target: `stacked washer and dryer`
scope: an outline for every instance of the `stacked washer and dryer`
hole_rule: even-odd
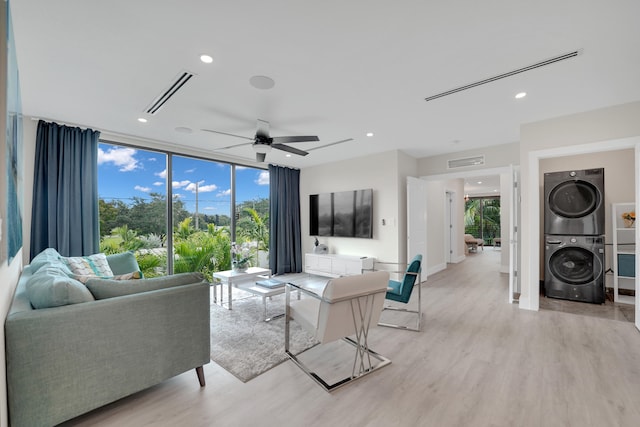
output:
[[[545,209],[544,213],[545,265],[545,278],[544,282],[545,294],[548,297],[602,304],[605,300],[604,236],[605,231],[604,182],[604,169],[598,169],[545,173],[544,182]]]

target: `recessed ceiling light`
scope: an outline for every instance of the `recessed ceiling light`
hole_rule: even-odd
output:
[[[477,181],[477,184],[482,184],[482,181]]]
[[[291,157],[291,154],[286,154],[286,157]]]
[[[210,55],[204,54],[200,56],[200,60],[204,63],[209,64],[213,62],[213,58]]]
[[[367,138],[368,137],[372,137],[374,134],[371,132],[367,132],[369,133],[366,133]]]
[[[515,98],[518,99],[524,98],[527,94],[526,92],[520,92],[515,95]]]
[[[492,190],[495,192],[498,192],[498,190],[496,189]]]
[[[265,76],[261,76],[257,75],[250,78],[249,81],[252,86],[258,89],[266,90],[269,89],[273,88],[275,86],[275,82],[272,78]]]
[[[147,123],[147,119],[145,118],[138,118],[137,120],[142,123]]]

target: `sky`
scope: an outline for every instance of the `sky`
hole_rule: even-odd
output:
[[[130,205],[134,197],[151,200],[150,193],[166,194],[166,155],[162,153],[108,144],[100,143],[98,155],[98,190],[100,198],[108,201],[119,199]],[[173,168],[172,189],[174,197],[179,197],[185,204],[186,210],[193,213],[196,207],[196,186],[197,188],[198,212],[210,215],[230,215],[231,188],[230,165],[228,164],[173,155]],[[269,175],[267,170],[236,166],[236,202],[269,198]]]

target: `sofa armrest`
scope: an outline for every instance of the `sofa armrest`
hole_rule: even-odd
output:
[[[210,319],[209,286],[205,282],[60,307],[15,313],[8,316],[5,325],[9,411],[12,425],[51,425],[56,424],[156,384],[171,377],[210,362]]]

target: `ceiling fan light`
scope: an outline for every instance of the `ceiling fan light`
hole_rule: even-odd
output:
[[[272,148],[270,145],[264,144],[254,144],[253,147],[254,151],[258,153],[266,153],[270,152]]]

